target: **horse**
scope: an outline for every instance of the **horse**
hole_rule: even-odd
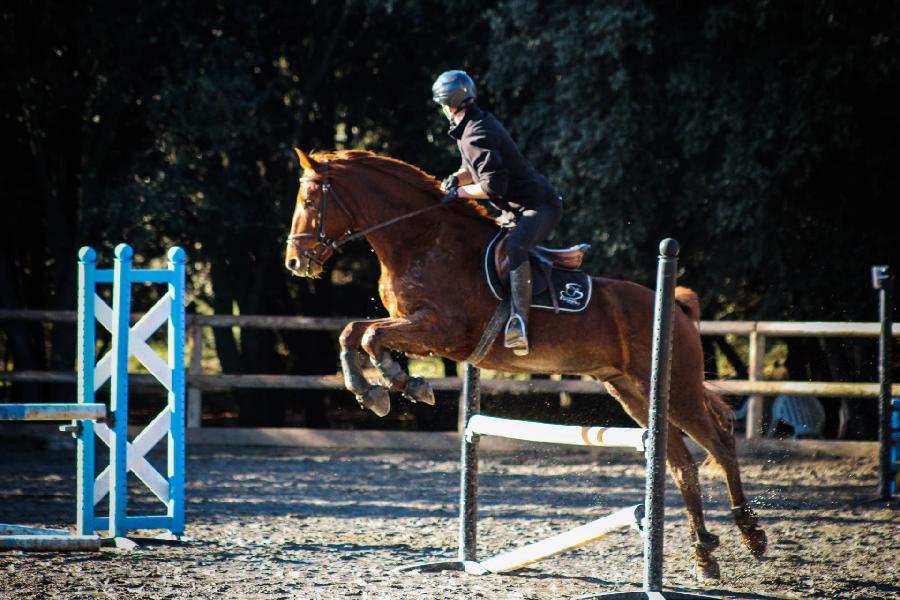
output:
[[[295,147],[302,173],[285,254],[285,267],[296,276],[319,278],[330,258],[345,244],[363,237],[371,246],[380,262],[379,295],[390,317],[349,322],[340,335],[341,361],[345,385],[363,405],[382,417],[390,408],[389,390],[416,402],[435,403],[430,385],[422,378],[410,376],[391,355],[391,351],[463,361],[472,355],[498,303],[487,287],[482,270],[485,247],[498,231],[498,224],[481,205],[471,200],[443,203],[439,181],[407,162],[361,150],[307,153]],[[592,276],[593,294],[585,311],[574,314],[535,310],[529,323],[530,354],[519,357],[496,340],[476,363],[477,367],[514,373],[587,375],[598,381],[639,425],[647,426],[652,332],[655,292],[634,282]],[[720,540],[705,527],[697,467],[682,437],[683,431],[708,453],[707,463],[724,476],[734,519],[746,546],[755,558],[764,555],[768,541],[743,493],[733,434],[734,413],[720,397],[704,388],[703,358],[699,332],[700,305],[697,293],[679,286],[674,297],[681,310],[675,310],[667,448],[669,469],[685,501],[697,574],[700,579],[719,579],[720,568],[712,553]],[[363,360],[369,360],[383,378],[381,382],[368,382],[362,371]]]

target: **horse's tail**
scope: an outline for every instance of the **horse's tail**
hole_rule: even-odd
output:
[[[677,286],[675,290],[675,302],[695,324],[699,327],[701,315],[700,301],[697,293],[689,288],[682,286]]]
[[[715,424],[719,430],[730,435],[733,434],[735,419],[734,410],[717,394],[707,389],[703,389],[704,401],[707,411],[713,418]],[[677,286],[675,292],[675,302],[695,324],[699,330],[701,314],[700,301],[697,293],[687,287]],[[713,474],[724,476],[725,470],[710,453],[705,460],[703,465]]]
[[[704,401],[708,413],[712,415],[715,424],[723,434],[728,434],[727,437],[731,437],[733,433],[735,420],[735,414],[731,407],[717,394],[711,391],[704,389]],[[726,470],[715,458],[712,454],[708,454],[702,466],[710,475],[718,476],[724,479],[726,475]]]

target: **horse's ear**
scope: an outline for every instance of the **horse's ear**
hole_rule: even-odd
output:
[[[304,171],[316,172],[317,170],[318,163],[310,157],[299,148],[295,147],[294,149],[298,156],[301,165]]]

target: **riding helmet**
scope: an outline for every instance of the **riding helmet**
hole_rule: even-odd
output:
[[[460,70],[451,70],[443,73],[437,78],[432,87],[432,93],[434,102],[442,105],[447,105],[455,110],[468,101],[474,100],[476,96],[476,91],[474,82],[470,76],[464,71]]]

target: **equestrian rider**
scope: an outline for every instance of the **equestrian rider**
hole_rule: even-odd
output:
[[[528,354],[527,324],[532,294],[532,273],[528,258],[530,249],[545,240],[561,219],[562,209],[561,198],[548,180],[523,157],[509,133],[491,113],[481,110],[475,101],[476,93],[474,82],[465,71],[453,70],[441,74],[432,86],[433,101],[439,104],[451,124],[449,135],[456,140],[462,159],[461,169],[444,179],[441,187],[446,193],[445,202],[460,198],[486,199],[499,210],[512,214],[515,223],[507,238],[507,250],[510,263],[511,315],[505,327],[505,346],[520,356]]]

